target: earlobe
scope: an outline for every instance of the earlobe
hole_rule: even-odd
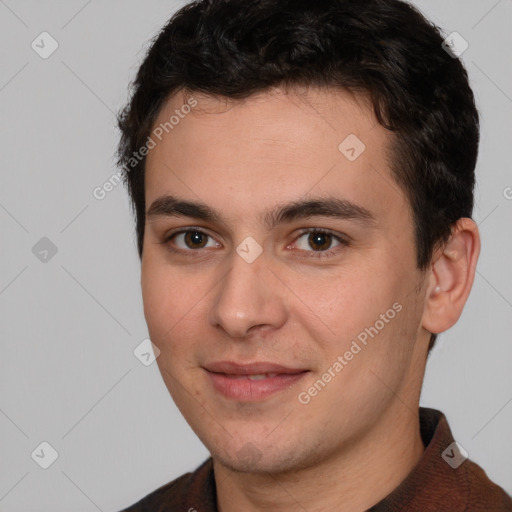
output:
[[[425,303],[422,324],[423,328],[432,333],[439,333],[445,331],[455,324],[461,314],[470,292],[473,282],[480,249],[480,240],[478,228],[474,221],[468,218],[461,218],[454,226],[450,238],[443,247],[436,251],[430,271],[429,282],[426,290]]]

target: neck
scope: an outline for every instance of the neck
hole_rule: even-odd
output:
[[[305,509],[309,512],[329,511],[360,512],[376,504],[394,490],[407,476],[422,456],[424,448],[420,433],[417,403],[409,409],[396,399],[395,404],[375,427],[364,436],[335,451],[330,457],[305,468],[285,473],[242,473],[233,471],[214,458],[214,471],[216,483],[218,508],[220,512],[237,512],[241,510],[248,512],[272,511],[276,512]]]

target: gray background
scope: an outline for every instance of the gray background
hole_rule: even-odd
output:
[[[127,84],[132,80],[150,39],[182,1],[56,1],[0,0],[0,106],[1,110],[0,265],[0,511],[7,512],[116,511],[202,462],[208,453],[184,422],[169,396],[155,364],[145,367],[132,352],[147,336],[140,295],[140,268],[135,246],[133,227],[125,191],[121,184],[100,201],[91,192],[116,173],[113,156],[118,135],[114,115],[127,99]],[[512,1],[508,0],[427,0],[414,3],[447,33],[458,31],[470,45],[463,55],[482,115],[482,141],[478,169],[475,218],[481,229],[483,248],[471,297],[460,322],[440,338],[428,364],[421,404],[444,410],[457,440],[496,482],[512,493],[512,384],[510,366],[512,351],[512,239],[512,176],[511,172],[512,90],[511,48]],[[48,59],[42,59],[30,46],[42,31],[48,31],[60,46]],[[60,454],[48,469],[41,469],[30,454],[45,440]],[[59,252],[41,262],[31,249],[43,237],[50,239]]]

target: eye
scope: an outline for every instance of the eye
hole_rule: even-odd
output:
[[[331,254],[337,252],[336,248],[340,246],[347,246],[350,244],[346,239],[327,230],[316,228],[304,232],[297,238],[294,244],[296,248],[303,251],[315,253],[321,253],[314,256],[326,256]]]
[[[206,248],[214,248],[220,246],[211,236],[204,232],[197,229],[189,229],[187,230],[183,230],[171,234],[166,237],[164,243],[171,245],[171,250],[175,250],[172,246],[173,245],[177,247],[177,251],[188,251]]]

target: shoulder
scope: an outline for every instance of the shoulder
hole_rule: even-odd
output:
[[[503,489],[491,481],[481,467],[467,458],[468,454],[456,443],[444,414],[434,409],[420,408],[420,429],[425,448],[423,456],[405,480],[389,495],[369,510],[376,512],[420,511],[425,512],[445,510],[452,512],[512,512],[512,499]]]
[[[489,479],[485,471],[477,464],[469,459],[467,453],[455,440],[452,433],[445,415],[439,411],[432,409],[421,409],[424,433],[428,433],[430,427],[431,437],[426,450],[423,462],[425,463],[422,474],[424,481],[430,483],[428,491],[424,496],[418,491],[418,499],[432,499],[452,511],[491,511],[499,512],[512,511],[512,499],[503,489]]]
[[[485,471],[478,464],[468,460],[461,465],[460,484],[461,491],[465,494],[465,500],[468,505],[467,510],[477,510],[486,511],[490,510],[497,511],[508,511],[512,512],[512,499],[505,491],[505,490],[490,480]]]
[[[171,509],[171,507],[180,507],[182,498],[192,476],[192,473],[186,473],[173,481],[164,485],[147,495],[139,501],[120,512],[154,512],[162,510]]]
[[[429,411],[440,415],[431,443],[434,457],[430,462],[431,471],[435,475],[432,480],[436,483],[438,488],[444,489],[446,492],[443,497],[443,502],[451,506],[450,510],[479,511],[512,511],[512,499],[504,490],[490,479],[482,467],[468,458],[468,454],[456,443],[449,427],[445,415],[437,411]]]
[[[213,472],[211,458],[207,460],[193,472],[189,472],[166,484],[160,487],[146,496],[136,503],[125,509],[119,512],[162,512],[178,510],[182,510],[186,512],[190,509],[194,510],[193,503],[213,501],[214,497],[214,482],[212,486]]]

